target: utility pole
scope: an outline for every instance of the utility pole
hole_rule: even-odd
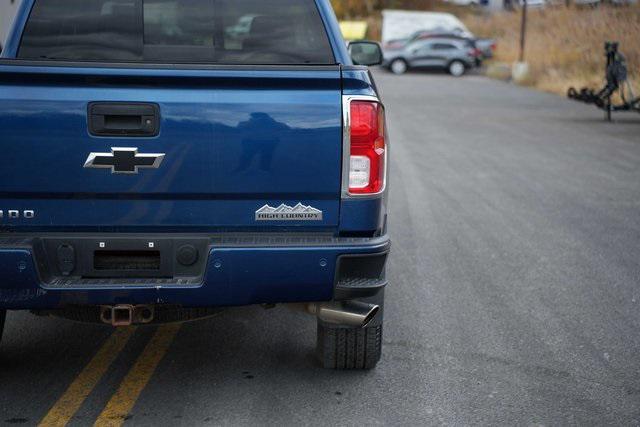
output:
[[[523,0],[522,11],[521,26],[520,39],[520,43],[519,62],[524,62],[525,46],[526,36],[527,14],[527,6],[528,0]]]

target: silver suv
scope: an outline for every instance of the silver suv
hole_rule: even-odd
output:
[[[387,49],[384,53],[384,66],[396,74],[404,74],[409,68],[435,68],[444,69],[454,76],[461,76],[469,69],[476,65],[476,50],[471,41],[462,39],[432,37],[414,41],[398,49]]]

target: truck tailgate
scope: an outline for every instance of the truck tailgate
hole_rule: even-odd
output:
[[[341,75],[339,66],[305,67],[233,67],[199,70],[16,66],[2,64],[0,71],[0,210],[18,212],[10,217],[5,214],[0,226],[10,229],[26,229],[166,227],[177,228],[280,228],[284,227],[333,228],[338,225],[340,199],[342,146]],[[118,136],[91,135],[89,106],[93,103],[116,103],[124,106],[142,104],[156,107],[159,128],[156,136],[139,136],[125,130]],[[156,167],[142,166],[127,173],[112,173],[111,167],[85,167],[90,157],[109,155],[114,150],[137,149],[138,155],[163,155]],[[266,212],[310,212],[314,215],[256,215],[261,208]],[[117,124],[117,113],[112,119]]]

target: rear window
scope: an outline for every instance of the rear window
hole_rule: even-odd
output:
[[[122,62],[239,64],[256,65],[301,64],[333,64],[335,60],[320,16],[314,0],[36,0],[24,32],[18,55],[21,59],[40,60]]]

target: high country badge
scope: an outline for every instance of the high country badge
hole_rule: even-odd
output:
[[[323,221],[323,212],[315,208],[298,203],[295,207],[293,207],[283,204],[276,208],[270,206],[267,204],[255,212],[255,221]]]

